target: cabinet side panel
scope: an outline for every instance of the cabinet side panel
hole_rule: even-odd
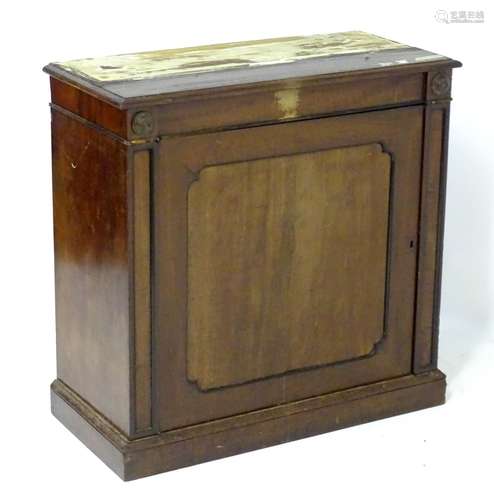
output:
[[[129,291],[127,221],[127,167],[125,146],[109,137],[57,111],[52,112],[54,229],[55,251],[57,342],[58,377],[125,432],[129,432]]]

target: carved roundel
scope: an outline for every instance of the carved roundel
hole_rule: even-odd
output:
[[[451,83],[449,76],[443,73],[438,73],[433,76],[431,83],[431,90],[433,95],[440,96],[448,93],[450,89]]]
[[[135,113],[132,119],[131,128],[135,135],[142,136],[148,136],[152,133],[153,129],[153,117],[151,112],[147,111],[140,111]]]

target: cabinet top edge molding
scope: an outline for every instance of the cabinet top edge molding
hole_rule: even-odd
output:
[[[414,67],[436,65],[459,67],[461,63],[444,56],[361,31],[280,38],[135,53],[50,63],[43,69],[48,73],[121,107],[168,97],[173,94],[195,93],[221,87],[237,87],[296,78],[301,79],[324,76],[339,76],[356,72],[373,72]]]

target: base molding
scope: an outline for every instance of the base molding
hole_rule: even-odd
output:
[[[170,431],[155,435],[131,440],[122,432],[60,380],[55,380],[51,386],[52,413],[61,422],[108,466],[124,480],[131,480],[150,475],[233,455],[375,420],[443,404],[445,400],[446,379],[439,369],[417,375],[409,375],[277,406]]]

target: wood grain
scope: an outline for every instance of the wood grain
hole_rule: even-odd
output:
[[[436,368],[451,71],[461,63],[414,47],[383,51],[321,56],[257,65],[224,59],[218,51],[207,62],[211,70],[197,75],[195,66],[179,63],[185,72],[138,80],[96,82],[53,63],[44,69],[51,74],[58,379],[52,384],[52,412],[123,479],[132,479],[445,402],[445,378]],[[137,116],[148,118],[146,127],[135,127]]]
[[[438,369],[415,376],[410,375],[265,409],[228,418],[162,433],[151,437],[129,440],[101,415],[60,381],[55,381],[51,386],[52,413],[110,468],[124,480],[130,480],[240,453],[354,425],[403,413],[443,404],[446,384],[444,375]]]
[[[151,193],[150,152],[146,150],[134,152],[133,163],[133,246],[134,271],[133,278],[135,358],[135,394],[136,406],[135,410],[136,430],[145,430],[150,428],[152,424],[151,397],[151,354],[152,350],[151,329],[151,236]]]
[[[414,365],[414,372],[418,373],[435,367],[437,363],[437,353],[436,349],[440,292],[442,241],[442,233],[444,214],[441,208],[444,204],[445,167],[447,159],[444,152],[445,121],[448,113],[448,107],[440,104],[428,107],[426,113],[426,126],[421,198],[421,213],[420,224],[421,228],[417,283],[417,294]]]
[[[204,134],[163,138],[159,145],[159,155],[154,188],[154,251],[157,258],[154,264],[155,279],[154,298],[155,304],[154,329],[157,342],[166,348],[158,349],[156,359],[157,377],[160,381],[160,430],[175,428],[281,403],[409,373],[411,369],[414,312],[417,239],[423,111],[421,105],[406,108]],[[197,384],[187,380],[188,290],[188,211],[187,192],[195,182],[200,186],[197,176],[204,169],[214,170],[218,166],[364,145],[379,143],[392,158],[389,262],[387,292],[386,335],[376,355],[287,373],[202,392]],[[229,355],[242,363],[243,351],[233,350]],[[332,280],[326,280],[327,289],[330,294]],[[169,405],[166,401],[178,401],[181,405]],[[237,214],[230,210],[230,215],[233,219]],[[231,165],[232,171],[239,165]]]
[[[80,87],[123,109],[131,107],[156,104],[179,95],[210,94],[212,90],[233,89],[243,91],[253,87],[262,88],[276,82],[325,80],[347,76],[358,72],[360,77],[365,75],[423,73],[432,68],[449,68],[461,66],[459,62],[438,54],[405,45],[364,32],[345,32],[347,33],[320,34],[309,37],[292,37],[158,51],[75,60],[48,64],[44,70],[56,78]]]
[[[127,116],[126,112],[119,109],[106,102],[102,101],[91,95],[70,84],[63,82],[52,77],[50,83],[52,103],[61,107],[91,122],[99,125],[116,134],[121,137],[127,137]]]
[[[211,129],[217,129],[264,122],[283,121],[296,118],[320,116],[327,114],[360,109],[368,109],[385,105],[390,106],[417,103],[424,99],[424,76],[420,73],[371,78],[326,80],[316,82],[286,82],[263,89],[254,88],[241,93],[227,93],[223,91],[202,97],[176,99],[163,105],[156,107],[157,132],[161,135],[165,135]]]
[[[56,111],[52,111],[53,155],[53,182],[56,294],[57,348],[58,376],[124,431],[130,432],[129,343],[129,268],[126,148],[116,141]]]
[[[300,369],[349,360],[372,354],[376,343],[384,336],[384,312],[390,178],[390,156],[377,144],[281,157],[210,167],[201,171],[199,180],[190,187],[188,201],[189,226],[188,372],[189,379],[197,382],[202,390],[240,383]]]

